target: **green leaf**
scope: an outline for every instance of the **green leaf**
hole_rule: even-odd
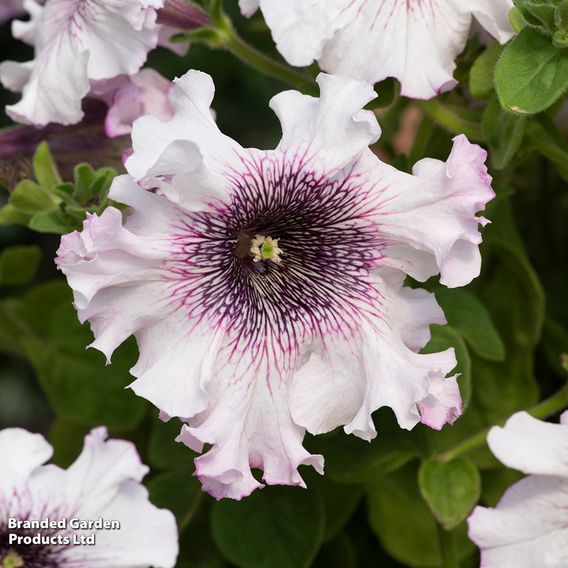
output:
[[[57,167],[49,149],[48,143],[44,141],[38,146],[33,159],[33,167],[35,177],[40,186],[49,191],[57,185],[63,183]]]
[[[491,361],[503,361],[505,357],[505,348],[502,340],[498,333],[487,309],[479,299],[465,289],[449,289],[442,286],[435,294],[445,314],[449,324],[464,338],[468,345],[478,356]]]
[[[497,62],[504,48],[502,45],[496,42],[489,47],[479,56],[471,67],[469,79],[469,87],[473,96],[479,99],[488,99],[494,90],[494,73]]]
[[[90,427],[60,419],[56,419],[52,425],[49,434],[49,439],[54,449],[54,454],[52,462],[58,466],[66,468],[77,459],[83,448],[85,436],[89,433]]]
[[[421,497],[417,482],[417,470],[414,464],[409,465],[393,474],[380,478],[367,486],[367,494],[370,525],[388,554],[404,565],[414,568],[438,568],[442,566],[439,548],[437,524],[429,508]],[[474,552],[474,546],[467,538],[467,528],[464,523],[454,531],[461,560]]]
[[[339,483],[361,483],[396,470],[406,464],[417,455],[417,451],[404,436],[391,413],[385,410],[374,413],[374,419],[380,434],[370,442],[365,441],[351,435],[347,435],[341,431],[335,432],[330,435],[316,437],[308,440],[309,450],[313,453],[320,453],[324,455],[326,467],[326,476]]]
[[[3,251],[0,255],[0,285],[9,286],[16,286],[28,284],[35,276],[41,260],[41,248],[34,246],[14,246]]]
[[[41,233],[50,233],[62,235],[73,231],[75,227],[69,218],[67,214],[58,207],[48,210],[35,213],[30,220],[28,225],[31,229]]]
[[[172,511],[176,518],[179,531],[182,532],[187,526],[195,515],[204,494],[202,491],[201,484],[197,478],[193,477],[190,469],[184,469],[160,474],[151,480],[148,486],[151,501],[158,507],[167,509]]]
[[[484,141],[484,135],[480,125],[481,111],[477,109],[469,109],[438,100],[438,98],[426,101],[416,101],[418,105],[436,124],[454,134],[465,134],[471,141]]]
[[[363,490],[362,486],[356,485],[347,485],[334,482],[327,475],[321,476],[312,481],[315,475],[307,482],[309,487],[317,487],[323,499],[325,510],[325,527],[324,540],[328,540],[338,534],[353,514],[363,495]]]
[[[529,144],[527,149],[534,148],[545,157],[554,163],[558,172],[563,179],[568,181],[568,145],[564,139],[558,135],[558,130],[551,124],[545,115],[540,115],[537,120],[531,120],[528,125],[526,135]]]
[[[90,164],[83,163],[76,166],[74,170],[74,180],[75,184],[74,197],[76,201],[80,204],[86,203],[92,198],[91,187],[96,176],[95,172]]]
[[[148,457],[150,464],[159,469],[167,470],[185,466],[193,469],[193,462],[197,454],[183,444],[175,441],[176,438],[180,433],[182,425],[178,419],[173,418],[168,422],[163,422],[158,419],[153,420],[148,449]]]
[[[515,0],[515,5],[525,20],[529,25],[541,28],[544,31],[552,32],[555,28],[555,2],[551,2],[548,0]]]
[[[496,90],[502,106],[507,110],[520,114],[537,114],[550,106],[564,94],[568,88],[568,50],[555,48],[548,37],[533,28],[526,27],[518,34],[506,48],[496,67],[495,80]]]
[[[214,539],[223,554],[235,565],[242,568],[309,568],[323,541],[325,517],[323,505],[320,498],[316,492],[290,487],[268,486],[241,501],[224,500],[215,504],[212,511],[212,527]]]
[[[125,388],[132,380],[129,371],[136,361],[137,349],[132,339],[115,351],[112,365],[105,365],[104,355],[92,350],[84,351],[93,338],[87,327],[78,323],[76,314],[71,304],[64,303],[52,310],[45,339],[29,335],[22,339],[26,354],[36,371],[41,384],[54,410],[59,417],[74,423],[92,427],[103,424],[116,431],[130,431],[138,426],[146,414],[147,403]]]
[[[482,483],[482,489],[481,502],[486,506],[495,507],[507,489],[524,477],[524,474],[515,470],[507,468],[500,467],[498,468],[485,471],[481,473]]]
[[[9,203],[23,213],[34,214],[52,208],[60,203],[60,198],[34,182],[30,180],[22,180],[16,187],[10,196]]]
[[[490,148],[490,156],[494,167],[499,170],[503,169],[513,158],[521,146],[525,134],[527,123],[527,117],[517,115],[503,111],[497,99],[493,98],[487,106],[483,115],[482,124],[486,138]]]
[[[458,458],[447,463],[434,459],[426,460],[421,464],[418,477],[421,494],[436,518],[446,530],[452,530],[465,520],[479,499],[481,488],[480,476],[476,467],[468,460],[464,458]]]
[[[117,171],[112,168],[102,168],[96,171],[96,176],[91,187],[92,196],[96,196],[99,203],[103,203],[107,199],[110,188],[114,179],[117,175]]]
[[[19,224],[23,225],[27,225],[30,219],[30,214],[21,211],[12,204],[8,202],[4,207],[0,208],[0,225]]]
[[[424,353],[434,353],[443,351],[449,348],[454,348],[458,365],[449,374],[459,374],[458,380],[462,401],[463,411],[468,408],[471,398],[471,359],[467,347],[460,334],[454,329],[448,325],[441,326],[437,325],[432,325],[432,339],[422,351]]]

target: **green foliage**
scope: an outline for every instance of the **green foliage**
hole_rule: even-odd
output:
[[[496,67],[495,82],[498,96],[505,110],[520,114],[535,114],[548,108],[560,98],[568,89],[568,5],[565,0],[515,0],[516,9],[513,17],[519,33],[506,48]]]
[[[417,483],[417,473],[416,466],[412,464],[393,474],[379,478],[373,483],[369,485],[367,495],[371,528],[377,535],[386,551],[399,562],[406,566],[417,568],[433,568],[441,566],[441,556],[438,542],[436,522],[427,505],[421,496]],[[473,545],[467,541],[465,524],[461,524],[455,531],[455,537],[458,542],[458,550],[462,560],[473,553]]]
[[[0,286],[16,286],[28,284],[35,276],[41,260],[41,250],[36,246],[15,246],[4,250],[0,254]]]
[[[79,164],[74,171],[74,183],[63,182],[55,162],[49,150],[47,143],[43,142],[38,147],[33,159],[35,181],[27,179],[20,182],[10,194],[8,203],[0,210],[0,225],[15,224],[27,225],[30,229],[42,233],[64,234],[80,228],[87,213],[101,213],[108,204],[108,192],[116,173],[114,169],[105,167],[96,171],[88,164]]]
[[[321,498],[316,492],[286,487],[266,487],[240,502],[227,500],[220,501],[212,509],[212,528],[215,541],[225,556],[235,565],[242,568],[308,568],[316,555],[324,538],[325,520],[324,507]]]
[[[445,529],[452,530],[464,521],[478,501],[481,490],[481,483],[479,471],[470,461],[464,458],[458,458],[446,463],[436,459],[425,460],[421,465],[419,471],[419,485],[422,496],[437,519]]]
[[[413,101],[399,95],[399,83],[390,78],[374,86],[379,97],[366,108],[376,111],[384,134],[373,149],[382,159],[407,171],[422,157],[447,159],[452,134],[463,134],[489,151],[488,167],[497,195],[484,214],[492,223],[483,229],[482,274],[468,287],[448,290],[435,277],[426,284],[442,307],[449,325],[431,327],[432,337],[424,352],[455,350],[464,415],[438,432],[419,424],[410,433],[401,429],[389,408],[373,413],[378,435],[370,443],[338,430],[319,436],[305,435],[306,449],[325,458],[325,477],[303,467],[301,472],[308,488],[268,486],[239,502],[225,500],[215,503],[194,475],[196,453],[175,440],[183,423],[178,417],[162,423],[154,409],[127,388],[138,352],[133,338],[117,350],[110,366],[99,352],[85,347],[93,341],[88,325],[79,325],[68,286],[55,272],[51,261],[60,235],[80,228],[87,213],[100,213],[110,204],[108,193],[116,172],[108,167],[97,169],[77,158],[70,166],[58,158],[62,176],[46,142],[39,144],[25,178],[1,196],[0,223],[0,408],[25,406],[33,417],[36,407],[45,411],[30,427],[48,431],[56,465],[67,466],[79,455],[85,434],[93,427],[105,424],[112,435],[132,439],[150,470],[146,481],[153,503],[174,511],[180,534],[180,556],[176,568],[371,568],[478,566],[478,556],[467,536],[466,517],[475,505],[495,506],[507,488],[523,475],[500,465],[485,444],[486,432],[518,410],[548,408],[538,402],[562,388],[568,377],[568,268],[568,126],[562,109],[568,87],[568,0],[517,0],[509,16],[517,35],[506,45],[470,40],[456,70],[460,86],[429,101]],[[210,26],[177,35],[177,41],[191,40],[194,45],[184,60],[159,50],[151,53],[151,66],[172,77],[194,67],[213,73],[218,86],[215,103],[221,128],[248,145],[268,146],[279,139],[276,121],[267,109],[267,99],[289,85],[314,95],[317,68],[291,69],[278,55],[260,14],[248,20],[239,17],[237,4],[215,0],[209,4]],[[33,404],[18,393],[24,382],[37,397]],[[565,398],[555,403],[554,412],[567,403]],[[402,156],[397,139],[406,138]]]

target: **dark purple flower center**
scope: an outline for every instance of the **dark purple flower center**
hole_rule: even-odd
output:
[[[381,300],[367,277],[381,255],[384,247],[376,221],[372,218],[373,198],[365,179],[351,170],[332,178],[318,173],[301,156],[265,155],[248,155],[242,158],[242,170],[230,172],[230,201],[205,212],[187,215],[176,231],[174,242],[175,260],[168,272],[172,296],[194,321],[204,319],[228,330],[235,351],[260,353],[266,345],[276,346],[292,363],[302,342],[311,337],[325,337],[331,334],[349,337],[358,325],[365,309],[375,310]],[[283,252],[279,263],[270,261],[255,262],[250,251],[252,239],[259,235],[276,239]]]
[[[52,545],[51,538],[56,536],[56,532],[52,531],[34,530],[9,529],[6,524],[0,524],[0,567],[7,566],[11,568],[62,568],[67,565],[61,558],[61,552],[64,547],[60,545]],[[10,535],[14,535],[21,538],[22,541],[10,542]],[[36,543],[32,542],[33,538],[42,542]]]

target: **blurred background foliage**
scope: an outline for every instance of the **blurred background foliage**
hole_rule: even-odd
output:
[[[420,425],[411,432],[400,431],[390,410],[375,413],[379,436],[370,444],[338,432],[305,440],[309,449],[326,457],[326,477],[303,470],[309,489],[268,487],[241,502],[213,502],[192,476],[194,454],[174,441],[181,424],[159,422],[156,410],[125,388],[131,380],[128,371],[138,356],[132,339],[117,351],[108,367],[102,354],[84,348],[93,340],[89,328],[78,323],[68,287],[53,262],[60,234],[80,225],[86,211],[104,207],[112,169],[121,170],[121,152],[128,147],[128,138],[109,141],[102,132],[101,109],[87,101],[89,119],[81,127],[0,131],[0,205],[11,204],[0,213],[0,427],[19,426],[45,433],[55,446],[55,462],[67,466],[76,456],[88,429],[105,423],[113,435],[133,440],[152,471],[148,479],[153,501],[175,512],[183,541],[179,567],[325,568],[478,566],[478,554],[467,538],[465,518],[477,502],[492,506],[519,474],[501,467],[483,443],[485,429],[521,409],[531,408],[560,391],[560,407],[565,397],[566,362],[562,355],[568,353],[568,118],[561,99],[539,115],[514,115],[503,109],[494,88],[493,71],[503,47],[484,45],[473,37],[458,62],[459,88],[432,101],[418,102],[398,97],[394,80],[377,85],[378,101],[373,103],[384,133],[373,149],[381,158],[408,172],[420,157],[447,158],[453,134],[463,133],[490,150],[490,166],[497,195],[485,215],[493,222],[484,231],[482,276],[466,289],[446,290],[433,279],[428,284],[447,314],[448,326],[434,328],[429,351],[455,347],[465,412],[455,425],[438,433]],[[149,65],[171,79],[194,67],[213,75],[217,89],[214,104],[220,129],[246,146],[273,148],[280,136],[278,121],[268,107],[269,98],[287,86],[248,67],[228,52],[196,41],[183,58],[161,48],[150,54]],[[226,2],[228,11],[243,38],[278,60],[269,32],[258,15],[246,22],[238,13],[235,2]],[[0,29],[2,59],[29,60],[29,48],[11,38],[8,23]],[[58,178],[45,145],[33,161],[38,144],[46,138],[62,178]],[[0,90],[1,107],[15,100],[15,95]],[[556,408],[545,403],[535,407],[543,418]],[[22,178],[30,178],[24,189],[14,190]],[[84,161],[101,170],[74,167]],[[11,126],[6,115],[0,115],[1,127]]]

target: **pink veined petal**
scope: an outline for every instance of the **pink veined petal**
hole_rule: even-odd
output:
[[[446,163],[435,160],[423,160],[415,165],[412,177],[384,164],[374,170],[374,178],[379,201],[377,220],[387,243],[384,265],[396,267],[420,281],[424,281],[439,272],[441,276],[440,282],[449,287],[463,286],[479,275],[481,267],[479,245],[482,241],[479,226],[487,223],[486,219],[476,216],[494,196],[485,161],[488,154],[478,146],[470,144],[464,136],[454,138],[454,146]]]
[[[488,436],[488,445],[495,456],[508,467],[516,469],[528,474],[554,475],[568,477],[568,424],[553,424],[536,419],[525,412],[519,412],[510,417],[504,427],[493,427]]]
[[[486,568],[562,568],[568,563],[568,530],[566,526],[566,511],[568,507],[568,481],[564,478],[549,476],[529,476],[509,488],[495,509],[476,507],[469,519],[469,537],[481,548],[481,567]]]
[[[296,371],[290,397],[290,405],[294,420],[313,434],[325,433],[344,424],[345,430],[367,440],[377,436],[370,414],[384,406],[392,408],[401,427],[410,429],[421,421],[438,430],[447,422],[452,424],[461,413],[461,398],[455,377],[444,379],[445,375],[456,366],[453,350],[429,355],[416,353],[430,340],[429,325],[445,323],[445,318],[433,295],[421,290],[411,290],[402,287],[403,275],[389,271],[376,275],[376,288],[381,294],[379,316],[363,324],[359,336],[346,341],[329,342],[325,350],[318,346],[310,352],[305,363]]]
[[[204,444],[213,444],[213,449],[196,459],[196,475],[201,480],[204,489],[218,499],[225,497],[240,499],[262,486],[252,475],[251,467],[261,468],[264,472],[263,479],[267,484],[297,485],[305,488],[305,483],[297,469],[301,464],[312,465],[319,473],[323,473],[323,456],[309,454],[301,445],[305,430],[293,422],[288,405],[288,381],[264,363],[257,367],[250,368],[241,373],[239,368],[225,364],[221,360],[218,364],[216,380],[209,389],[210,403],[206,412],[188,421],[188,425],[184,426],[178,439],[197,451],[201,451]],[[251,363],[243,361],[246,368]]]
[[[133,122],[142,116],[151,115],[163,121],[169,121],[173,115],[173,110],[167,97],[173,85],[153,69],[144,69],[138,73],[128,78],[126,82],[113,92],[111,99],[111,104],[105,122],[105,129],[108,136],[113,137],[131,133]]]
[[[158,27],[155,22],[156,16],[154,5],[161,5],[162,1],[152,3],[152,7],[141,0],[85,0],[78,3],[74,0],[51,0],[43,8],[32,0],[27,0],[25,6],[32,15],[30,22],[13,22],[14,35],[35,45],[35,58],[24,65],[6,61],[0,67],[0,80],[10,88],[16,88],[23,93],[22,99],[16,104],[7,107],[7,112],[15,121],[42,126],[54,122],[67,125],[79,122],[83,116],[81,101],[89,91],[91,81],[110,79],[119,75],[136,73],[145,62],[148,51],[156,47],[158,39]]]

